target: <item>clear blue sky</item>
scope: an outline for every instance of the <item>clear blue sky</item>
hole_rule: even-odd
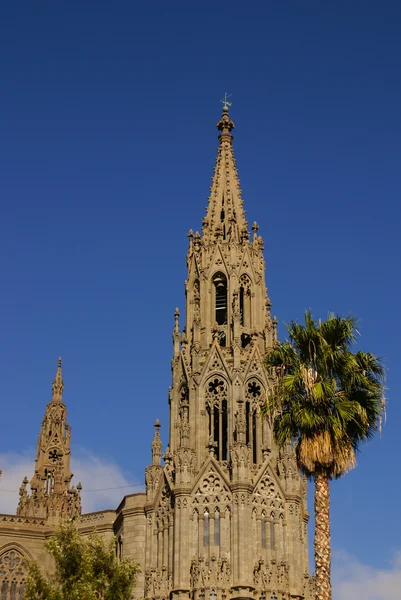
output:
[[[278,2],[30,2],[3,2],[0,11],[1,78],[0,195],[0,396],[1,400],[0,453],[28,451],[34,447],[59,355],[63,356],[66,400],[75,448],[84,447],[98,456],[112,457],[129,475],[142,481],[156,416],[167,426],[173,312],[176,305],[184,309],[186,233],[201,227],[217,149],[215,124],[221,114],[219,101],[225,91],[232,93],[236,156],[249,222],[258,221],[264,239],[269,292],[280,323],[301,317],[308,306],[318,318],[330,311],[360,316],[361,347],[384,357],[388,370],[388,418],[382,435],[363,450],[357,470],[333,485],[333,545],[372,565],[383,566],[400,543],[399,496],[400,357],[401,81],[400,2],[329,1]]]

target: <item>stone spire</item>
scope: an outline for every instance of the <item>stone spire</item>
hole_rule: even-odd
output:
[[[66,419],[67,415],[66,408],[62,398],[64,383],[62,376],[62,362],[60,357],[52,387],[52,398],[47,406],[39,434],[34,475],[30,482],[31,494],[27,492],[28,479],[25,477],[20,488],[20,498],[17,513],[22,516],[34,516],[40,518],[76,517],[81,511],[80,491],[82,487],[79,482],[77,489],[69,486],[73,475],[70,469],[70,445],[71,431]]]
[[[221,118],[218,123],[219,145],[211,192],[201,235],[191,229],[188,234],[187,273],[185,284],[185,323],[180,334],[179,312],[175,310],[173,335],[172,384],[168,394],[170,411],[168,449],[164,456],[164,465],[160,466],[157,432],[152,447],[152,463],[146,469],[146,517],[145,600],[165,597],[178,600],[205,598],[244,600],[259,598],[304,598],[304,587],[308,564],[306,529],[307,515],[304,485],[291,461],[294,457],[278,456],[269,419],[259,412],[273,382],[263,365],[263,358],[277,340],[277,323],[271,314],[271,303],[267,293],[262,239],[256,222],[252,227],[252,240],[246,221],[232,146],[232,123],[226,94]]]
[[[221,119],[217,122],[217,127],[220,133],[218,137],[220,143],[211,187],[206,216],[203,221],[203,226],[202,230],[204,241],[210,243],[216,240],[239,242],[243,239],[249,239],[248,225],[246,221],[236,163],[232,143],[233,136],[231,132],[234,128],[234,123],[230,118],[227,103],[223,108]]]

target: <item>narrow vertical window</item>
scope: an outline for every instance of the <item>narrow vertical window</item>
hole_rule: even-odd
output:
[[[203,540],[204,546],[209,546],[210,534],[210,523],[209,514],[207,510],[206,510],[204,514],[204,533]]]
[[[251,327],[251,292],[249,288],[248,288],[246,292],[246,294],[244,302],[244,323],[245,323],[247,327]]]
[[[214,527],[214,545],[216,546],[220,546],[220,516],[219,511],[217,508],[215,512]]]
[[[209,438],[212,434],[212,426],[211,409],[209,405],[206,407],[208,418],[209,436]]]
[[[227,400],[223,400],[222,403],[222,453],[221,460],[228,460],[228,417],[227,404]]]
[[[266,523],[264,515],[261,520],[261,547],[265,549],[266,547]]]
[[[270,519],[270,548],[271,550],[275,550],[275,538],[274,519],[274,515],[272,512]]]
[[[215,448],[216,456],[216,457],[219,461],[220,458],[220,443],[219,428],[220,430],[219,423],[219,408],[218,406],[214,406],[213,411],[213,416],[214,438],[214,442],[217,444]]]
[[[246,444],[249,444],[250,440],[250,402],[246,402],[245,404],[245,408],[246,428]]]
[[[214,278],[215,292],[215,319],[218,325],[223,325],[227,324],[227,281],[225,275],[219,274]]]
[[[256,412],[254,409],[252,416],[252,441],[253,463],[256,464],[257,462],[257,423],[256,421],[257,417]]]
[[[123,557],[123,539],[121,535],[118,538],[118,559],[121,561]]]
[[[3,580],[1,588],[1,600],[7,600],[8,594],[8,581],[4,580]]]
[[[20,584],[19,591],[19,599],[17,600],[23,600],[25,591],[25,583],[23,580]]]
[[[10,596],[10,600],[17,600],[17,582],[15,581],[14,580],[11,584]]]
[[[239,297],[240,305],[240,321],[241,325],[244,325],[244,288],[242,287],[240,287],[240,293]]]

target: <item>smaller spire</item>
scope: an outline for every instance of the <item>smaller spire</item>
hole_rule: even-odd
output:
[[[160,462],[162,449],[162,443],[160,437],[160,432],[159,430],[161,426],[159,419],[157,419],[154,425],[155,430],[154,438],[152,444],[152,461],[153,465],[160,466]]]
[[[180,312],[178,308],[179,307],[177,307],[174,312],[174,318],[173,341],[173,354],[174,358],[178,358],[180,351],[180,331],[179,320]]]
[[[52,385],[52,400],[62,402],[62,395],[64,388],[64,382],[62,378],[62,361],[61,356],[58,360],[58,365],[55,378]]]

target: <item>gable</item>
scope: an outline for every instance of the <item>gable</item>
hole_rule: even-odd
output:
[[[194,484],[191,496],[193,505],[200,508],[212,504],[223,504],[231,502],[231,493],[228,482],[214,459],[209,459]]]
[[[285,495],[282,486],[268,464],[268,466],[259,475],[253,492],[251,501],[253,506],[258,507],[266,512],[267,514],[273,511],[283,511],[284,509]]]
[[[207,378],[214,373],[221,373],[225,375],[229,380],[229,370],[226,364],[219,345],[216,339],[212,345],[211,349],[204,366],[201,380],[203,384]]]

